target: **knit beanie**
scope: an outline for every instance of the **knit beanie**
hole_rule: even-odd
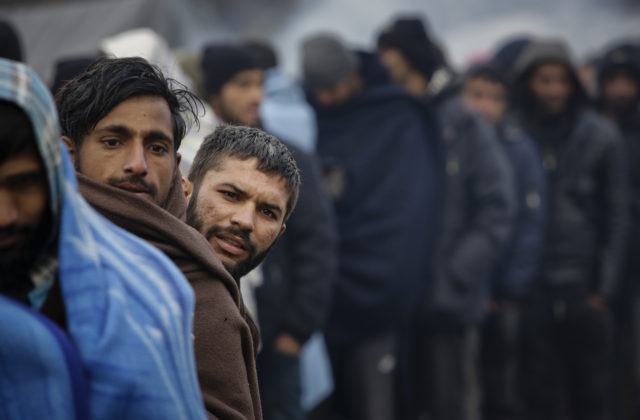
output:
[[[232,79],[236,74],[242,71],[249,70],[260,69],[260,65],[252,54],[248,50],[241,46],[227,45],[208,45],[204,50],[202,60],[202,67],[204,75],[206,96],[219,93],[225,83]]]
[[[12,25],[8,22],[4,21],[0,21],[0,40],[3,40],[0,43],[0,58],[4,58],[16,61],[22,61],[23,57],[20,41],[17,33]]]
[[[509,39],[497,48],[492,58],[492,62],[503,70],[509,72],[513,70],[513,67],[522,53],[533,41],[531,37],[524,35],[522,36],[516,37]]]
[[[327,34],[320,34],[308,38],[302,42],[302,59],[303,75],[305,83],[310,89],[324,89],[333,87],[341,81],[347,78],[357,71],[359,65],[357,57],[355,53],[347,48],[337,37]]]
[[[640,45],[629,43],[623,43],[610,48],[599,61],[598,74],[598,80],[601,85],[606,78],[612,75],[615,71],[622,70],[626,71],[640,84]]]
[[[396,48],[401,52],[412,67],[423,75],[428,81],[438,68],[444,65],[444,59],[441,52],[428,36],[427,31],[421,19],[410,17],[406,18],[399,18],[386,29],[381,32],[378,38],[378,47],[382,49],[387,48]]]

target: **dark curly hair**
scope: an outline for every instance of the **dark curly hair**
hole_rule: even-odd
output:
[[[144,59],[139,57],[120,58],[100,57],[88,66],[85,71],[66,83],[55,96],[63,135],[69,137],[79,149],[85,136],[115,107],[130,98],[138,96],[159,96],[166,100],[172,116],[174,144],[174,151],[177,151],[188,129],[188,123],[182,115],[186,113],[189,121],[198,124],[198,115],[203,103],[182,84],[164,76],[161,70]]]

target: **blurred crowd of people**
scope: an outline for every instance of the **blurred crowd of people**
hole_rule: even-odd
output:
[[[207,412],[221,418],[392,420],[640,419],[640,265],[640,170],[634,169],[640,162],[640,38],[617,41],[580,64],[564,40],[523,35],[500,42],[464,69],[455,69],[447,60],[446,47],[430,29],[424,16],[399,16],[381,27],[372,51],[353,48],[333,32],[310,33],[300,44],[300,81],[281,71],[275,49],[261,40],[207,44],[199,51],[171,50],[159,35],[148,29],[133,30],[105,40],[95,56],[60,59],[51,86],[63,123],[63,135],[73,138],[61,106],[86,73],[105,57],[142,57],[200,97],[205,112],[185,135],[177,152],[187,203],[186,222],[204,234],[208,214],[217,215],[218,206],[203,196],[206,137],[219,127],[238,126],[256,128],[280,139],[295,159],[302,178],[295,211],[284,218],[282,230],[246,265],[228,264],[223,250],[213,247],[231,277],[241,280],[243,300],[261,332],[255,366],[250,360],[251,320],[242,331],[242,346],[232,347],[248,374],[249,392],[239,382],[228,385],[213,372],[220,368],[229,376],[234,364],[201,362],[220,349],[210,341],[203,349],[195,342],[195,361]],[[22,61],[17,37],[0,49],[2,57]],[[198,319],[198,299],[196,285],[195,325],[202,331],[213,326]],[[244,180],[269,190],[256,173]],[[64,138],[72,154],[81,146]],[[126,230],[150,240],[130,225]],[[207,365],[207,376],[201,376],[200,365]],[[177,259],[171,258],[195,285]],[[257,391],[251,371],[257,372]]]

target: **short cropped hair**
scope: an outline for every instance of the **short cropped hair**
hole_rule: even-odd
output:
[[[284,221],[286,221],[294,209],[297,201],[301,180],[300,171],[290,151],[281,141],[259,129],[245,126],[221,125],[214,132],[205,138],[194,159],[188,178],[194,185],[194,190],[196,194],[204,177],[208,171],[218,169],[222,164],[224,159],[231,157],[243,160],[257,158],[257,169],[266,174],[279,176],[284,180],[289,196]]]
[[[188,129],[186,120],[182,115],[183,111],[189,114],[197,125],[199,109],[202,105],[201,101],[183,85],[176,81],[165,77],[160,69],[139,57],[117,58],[101,57],[88,66],[86,70],[65,84],[55,96],[63,135],[69,137],[75,143],[76,147],[80,147],[84,137],[114,108],[130,98],[141,96],[157,96],[165,99],[171,112],[175,153]]]

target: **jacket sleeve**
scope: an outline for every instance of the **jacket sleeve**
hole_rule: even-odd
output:
[[[603,238],[601,257],[601,268],[597,293],[607,298],[612,298],[616,294],[624,252],[628,212],[627,193],[628,184],[627,179],[627,167],[624,155],[624,146],[616,131],[611,128],[607,145],[604,151],[600,167],[602,203],[603,207],[602,211],[604,224],[602,228]]]
[[[466,230],[461,234],[448,254],[450,258],[448,266],[455,283],[464,288],[482,288],[489,285],[478,284],[478,280],[489,281],[491,274],[502,255],[513,224],[515,208],[515,195],[513,185],[512,173],[508,165],[504,151],[499,144],[491,127],[483,120],[470,116],[465,132],[462,134],[465,138],[464,148],[471,166],[466,188],[471,198],[468,202],[474,208],[462,210],[471,213]]]
[[[499,280],[502,284],[498,292],[500,296],[508,298],[520,298],[525,295],[535,275],[539,263],[543,237],[544,213],[546,202],[546,196],[545,175],[536,148],[527,136],[518,140],[517,149],[516,156],[513,160],[512,165],[516,178],[517,212],[513,231],[511,235],[504,265],[504,272]]]
[[[283,238],[283,250],[282,257],[286,259],[288,283],[285,302],[278,329],[280,333],[288,333],[303,344],[315,331],[321,328],[329,308],[329,300],[337,269],[337,235],[335,223],[330,203],[323,186],[319,169],[312,157],[299,150],[294,150],[294,156],[302,173],[302,183],[297,205],[288,222]]]

